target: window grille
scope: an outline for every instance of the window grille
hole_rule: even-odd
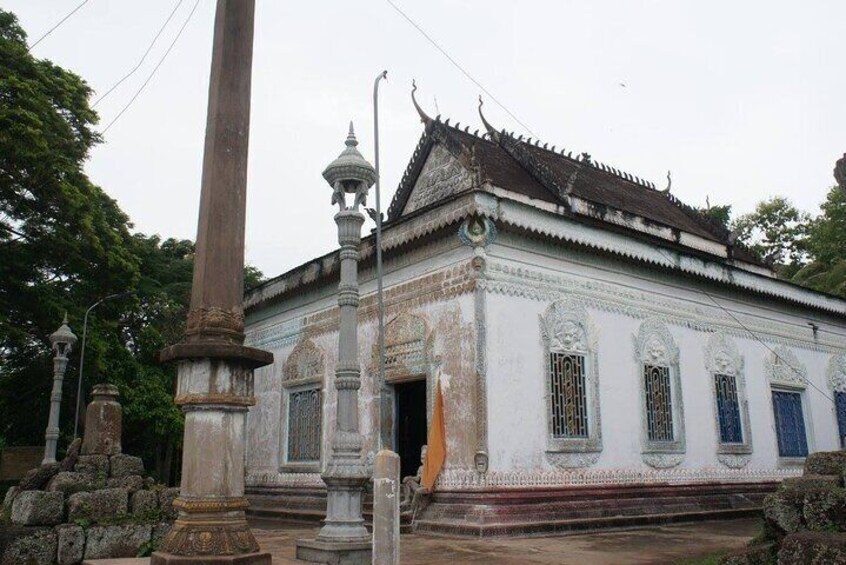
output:
[[[321,433],[321,394],[319,388],[294,391],[289,394],[288,411],[288,462],[314,462],[320,460]]]
[[[743,439],[736,381],[735,375],[714,374],[715,386],[721,443],[742,443]]]
[[[808,453],[807,441],[800,393],[774,390],[772,394],[773,398],[773,405],[780,457],[805,457]]]
[[[846,441],[843,440],[846,438],[846,392],[835,391],[835,401],[838,425],[841,447],[846,449]]]
[[[662,366],[644,365],[645,394],[648,440],[653,441],[673,441],[674,437],[670,377],[670,371],[668,367]]]
[[[552,435],[556,438],[588,438],[588,421],[585,376],[585,357],[581,355],[553,352],[550,355],[550,386],[552,417]]]

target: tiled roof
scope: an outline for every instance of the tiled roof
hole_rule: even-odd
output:
[[[667,191],[656,190],[653,184],[584,156],[554,151],[537,142],[527,141],[505,132],[481,135],[451,126],[437,119],[429,121],[388,210],[389,222],[400,218],[432,146],[436,143],[441,143],[454,154],[470,155],[481,176],[495,186],[530,198],[557,204],[567,204],[566,195],[570,194],[600,207],[606,207],[729,246],[730,236],[728,231],[693,208],[681,202]],[[742,247],[735,247],[735,256],[739,259],[756,263],[761,261]]]

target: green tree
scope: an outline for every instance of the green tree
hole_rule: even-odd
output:
[[[13,443],[42,441],[51,384],[51,368],[48,336],[56,329],[65,311],[79,330],[83,307],[106,295],[132,288],[138,279],[138,261],[132,252],[128,220],[113,200],[87,179],[82,166],[99,137],[93,128],[98,118],[88,105],[90,89],[80,77],[45,60],[37,60],[27,51],[26,36],[13,14],[0,9],[0,257],[0,433]],[[103,351],[106,338],[89,341],[92,350]],[[66,393],[65,418],[71,412],[73,397]],[[68,373],[68,390],[76,376],[73,366]],[[109,306],[98,313],[109,314]]]
[[[803,266],[808,260],[807,239],[809,224],[811,220],[810,215],[797,209],[789,200],[783,197],[773,197],[759,203],[753,212],[738,217],[731,226],[737,235],[737,240],[764,259],[771,262],[780,274],[788,278]]]
[[[698,211],[711,220],[726,229],[730,229],[731,219],[732,205],[719,205],[711,206],[710,204],[703,208],[699,208]]]
[[[821,214],[808,226],[807,248],[814,260],[797,272],[793,278],[794,281],[818,290],[846,297],[846,192],[834,185],[830,190],[825,201],[821,206]]]

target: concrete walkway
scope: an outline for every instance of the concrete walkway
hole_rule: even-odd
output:
[[[401,565],[472,564],[501,565],[569,565],[677,564],[699,557],[721,553],[742,547],[761,530],[761,522],[756,519],[738,520],[652,527],[643,529],[610,531],[564,536],[482,540],[412,535],[403,535],[401,539]],[[303,565],[294,559],[294,541],[298,538],[314,537],[318,528],[289,525],[269,520],[251,520],[254,532],[263,550],[272,552],[274,565]]]

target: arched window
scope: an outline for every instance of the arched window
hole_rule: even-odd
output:
[[[573,300],[560,300],[552,303],[541,317],[540,322],[546,370],[546,408],[548,425],[547,448],[547,459],[554,465],[562,467],[588,466],[596,461],[602,448],[599,402],[596,342],[596,334],[585,309]]]
[[[642,444],[643,460],[651,466],[663,468],[678,465],[682,461],[685,448],[685,435],[679,364],[679,349],[666,325],[658,319],[648,319],[642,323],[634,340],[635,350],[641,394],[642,432]]]
[[[730,467],[744,467],[749,461],[749,457],[742,457],[752,452],[751,433],[744,374],[744,362],[735,343],[722,332],[716,332],[709,337],[705,350],[705,361],[714,396],[714,405],[718,442],[718,457],[721,462]]]
[[[832,357],[828,365],[827,372],[827,378],[830,389],[834,395],[836,416],[838,427],[838,432],[841,448],[846,448],[846,353],[840,353]]]
[[[284,408],[283,414],[288,414],[285,423],[284,458],[290,471],[299,469],[313,471],[320,465],[322,437],[322,387],[325,368],[322,351],[309,339],[305,338],[296,345],[285,361],[282,379]]]
[[[772,401],[779,456],[785,459],[800,459],[806,457],[809,451],[808,430],[806,423],[808,412],[805,390],[807,386],[807,371],[793,351],[783,346],[778,346],[765,358],[765,368],[771,384]]]

